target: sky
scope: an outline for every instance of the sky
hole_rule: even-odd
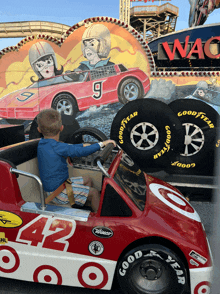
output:
[[[22,21],[46,21],[59,23],[71,26],[87,18],[101,16],[107,16],[119,19],[119,6],[120,0],[79,0],[39,0],[35,1],[31,0],[8,0],[1,3],[0,10],[0,23]],[[184,29],[188,27],[188,20],[190,7],[189,0],[172,0],[169,3],[179,7],[179,16],[177,21],[176,30]],[[0,41],[0,50],[8,46],[16,45],[22,38],[9,39],[11,38],[2,38]],[[219,8],[211,14],[205,24],[215,23],[219,22],[220,10]],[[133,2],[132,6],[145,5],[152,5],[151,1],[147,3],[141,2]],[[159,1],[152,4],[154,5],[159,5]],[[162,4],[166,2],[161,2]]]

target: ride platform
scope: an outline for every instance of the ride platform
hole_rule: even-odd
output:
[[[136,29],[139,33],[143,35],[146,41],[150,41],[157,37],[170,33],[175,31],[176,24],[179,13],[179,8],[169,3],[167,3],[160,6],[155,5],[141,6],[135,6],[130,9],[130,25]]]

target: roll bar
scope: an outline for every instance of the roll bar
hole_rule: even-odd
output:
[[[34,179],[38,182],[40,189],[41,206],[41,209],[44,210],[46,209],[45,198],[44,194],[43,187],[41,180],[39,177],[33,174],[20,170],[19,170],[15,168],[10,168],[10,172],[13,173],[18,174],[29,177]]]
[[[103,173],[103,174],[109,178],[110,178],[110,176],[103,166],[104,162],[106,161],[114,148],[114,144],[111,143],[109,144],[103,148],[103,149],[97,156],[94,160],[94,162],[99,168]]]

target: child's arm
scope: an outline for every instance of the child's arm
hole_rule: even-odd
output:
[[[110,143],[114,144],[115,147],[116,145],[116,144],[114,140],[105,140],[107,141],[100,142],[102,146],[103,147],[104,147],[108,144]],[[85,144],[84,142],[83,147],[89,146],[92,144],[86,143]]]

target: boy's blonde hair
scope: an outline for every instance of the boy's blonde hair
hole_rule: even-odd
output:
[[[37,120],[38,126],[43,136],[50,137],[56,136],[60,131],[62,124],[61,114],[57,111],[51,108],[52,109],[46,109],[41,111],[37,116]]]

